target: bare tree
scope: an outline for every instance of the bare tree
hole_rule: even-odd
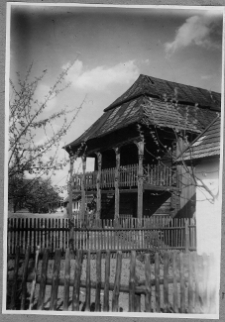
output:
[[[62,169],[67,164],[68,160],[58,158],[57,154],[62,139],[67,133],[77,116],[82,107],[83,103],[72,110],[68,110],[64,108],[47,116],[45,112],[48,104],[71,84],[65,82],[65,78],[72,65],[69,66],[60,73],[54,83],[49,90],[41,102],[37,97],[37,90],[46,75],[47,70],[42,71],[41,75],[32,79],[31,78],[32,64],[26,74],[23,80],[17,72],[17,84],[10,79],[9,121],[9,137],[8,160],[8,175],[10,188],[9,191],[14,193],[22,188],[21,181],[24,177],[26,172],[33,175],[34,180],[57,170]],[[37,139],[37,132],[46,139],[40,144]],[[58,119],[60,124],[56,131],[54,124]],[[24,184],[31,184],[32,180],[24,181]],[[17,188],[16,182],[20,181],[20,189]],[[68,115],[70,116],[68,121]]]

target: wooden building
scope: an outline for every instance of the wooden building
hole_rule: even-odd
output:
[[[71,157],[71,188],[82,192],[82,213],[84,217],[85,207],[85,192],[91,192],[97,195],[97,218],[110,218],[126,217],[143,218],[158,214],[183,217],[187,215],[187,211],[182,212],[182,208],[186,207],[187,202],[181,201],[182,191],[181,179],[182,174],[179,169],[176,160],[186,145],[193,141],[213,120],[220,111],[221,94],[196,87],[176,83],[144,75],[140,75],[136,81],[128,90],[105,109],[103,115],[88,129],[78,138],[64,147]],[[81,174],[72,175],[73,162],[76,157],[81,157],[83,166]],[[85,172],[87,156],[95,159],[95,170],[91,172]]]
[[[219,180],[220,176],[220,138],[221,121],[220,117],[216,117],[213,121],[182,154],[178,161],[179,162],[183,161],[186,167],[192,166],[197,184],[195,186],[196,204],[195,211],[195,215],[197,231],[197,250],[199,254],[208,254],[213,253],[215,258],[219,259],[220,254],[221,234],[221,193],[219,189],[220,184]]]

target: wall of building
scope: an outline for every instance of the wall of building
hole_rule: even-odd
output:
[[[221,208],[218,196],[219,186],[219,158],[205,158],[200,161],[196,167],[195,172],[196,178],[199,178],[198,185],[204,183],[215,197],[214,199],[208,191],[204,188],[197,186],[196,191],[196,210],[197,238],[197,249],[198,253],[214,253],[218,257],[220,253],[221,233]]]

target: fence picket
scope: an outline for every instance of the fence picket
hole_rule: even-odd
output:
[[[64,295],[63,306],[63,310],[68,310],[69,300],[69,293],[70,275],[70,250],[68,247],[65,254],[65,265],[64,282]]]
[[[177,277],[177,253],[175,250],[172,255],[172,262],[173,278],[173,309],[176,314],[178,311],[178,294]]]
[[[29,309],[30,311],[33,307],[33,303],[35,291],[37,279],[38,268],[39,256],[40,248],[41,247],[37,246],[35,254],[35,258],[34,267],[33,272],[34,270],[34,274],[31,286],[30,296],[29,301]]]
[[[78,250],[77,252],[77,256],[75,261],[74,280],[73,291],[72,306],[72,310],[74,311],[78,311],[79,309],[79,305],[80,287],[80,280],[82,268],[83,252],[82,250]]]
[[[101,251],[99,251],[97,252],[96,263],[96,284],[95,301],[95,311],[101,311],[100,295],[101,291]]]
[[[41,274],[40,287],[38,299],[37,308],[38,309],[42,310],[43,308],[45,296],[46,282],[47,278],[48,262],[49,255],[49,251],[48,249],[44,249],[43,259],[42,264]]]
[[[14,267],[14,271],[12,284],[11,295],[11,301],[10,306],[9,306],[11,310],[15,310],[16,308],[16,304],[18,289],[17,290],[18,284],[18,273],[19,269],[20,251],[20,247],[17,246],[16,249],[15,262]]]
[[[181,252],[180,251],[179,258],[179,262],[180,278],[180,309],[181,313],[185,313],[185,289],[184,272],[184,258],[185,258],[183,253]]]
[[[155,306],[156,312],[160,312],[160,291],[159,274],[160,270],[159,261],[159,254],[157,251],[155,254]]]
[[[145,286],[146,290],[145,299],[145,311],[147,312],[151,312],[151,267],[150,258],[150,254],[148,253],[149,254],[145,254]]]
[[[90,258],[91,256],[90,251],[89,249],[87,253],[86,266],[86,302],[85,311],[90,311],[90,307],[91,293],[91,287],[90,283],[91,285],[90,276]]]
[[[58,289],[59,281],[60,266],[61,258],[61,250],[59,249],[57,249],[55,253],[54,264],[53,274],[52,283],[51,295],[50,304],[50,310],[56,310],[57,302]]]
[[[133,249],[133,251],[131,251],[130,266],[130,272],[129,289],[130,289],[129,296],[129,310],[130,312],[134,312],[135,310],[135,283],[136,275],[135,277],[136,261],[136,253]]]
[[[193,276],[194,271],[193,268],[193,257],[191,252],[189,252],[188,255],[188,312],[191,313],[193,312],[194,300],[194,293]]]
[[[118,311],[119,303],[120,284],[121,278],[122,260],[122,253],[123,252],[119,251],[117,253],[116,270],[114,286],[112,300],[112,310],[113,312],[117,312]]]
[[[145,236],[150,236],[153,231],[159,232],[159,238],[163,240],[165,246],[176,248],[181,248],[185,249],[185,224],[183,219],[175,219],[168,221],[168,218],[161,216],[153,216],[150,218],[144,218],[139,226],[137,218],[119,218],[119,220],[104,221],[100,220],[94,220],[91,226],[85,227],[83,220],[74,220],[74,247],[84,249],[97,249],[102,250],[110,249],[114,250],[125,249],[130,250],[133,248],[141,249],[150,248],[153,244],[155,239],[149,239]],[[11,245],[8,245],[9,253],[14,255],[16,245],[24,244],[24,238],[26,241],[26,245],[30,243],[32,254],[35,250],[35,247],[39,244],[41,248],[48,247],[52,253],[59,247],[63,250],[67,248],[70,231],[70,226],[69,219],[46,219],[45,221],[38,219],[31,219],[24,221],[18,221],[18,219],[8,220],[9,230],[8,239]],[[190,246],[192,250],[196,248],[196,244],[190,241]],[[23,245],[20,252],[25,253],[25,249]],[[195,225],[188,229],[195,229]],[[192,241],[195,238],[190,237]]]
[[[22,282],[21,283],[22,288],[21,297],[21,304],[20,309],[23,310],[25,309],[26,303],[26,299],[27,287],[26,283],[28,275],[28,269],[30,253],[30,246],[28,246],[26,250],[24,263],[23,264]]]
[[[109,282],[110,272],[110,252],[109,249],[106,253],[105,264],[105,272],[104,289],[104,294],[103,311],[109,312]]]
[[[45,291],[46,285],[52,285],[50,301],[50,310],[56,310],[60,309],[57,305],[57,294],[59,285],[64,288],[63,310],[68,310],[69,304],[69,288],[73,286],[72,310],[79,310],[79,300],[80,286],[86,288],[86,310],[90,310],[91,289],[96,289],[95,296],[95,311],[101,311],[101,303],[100,298],[101,290],[104,290],[103,311],[109,311],[109,290],[113,291],[112,302],[112,311],[117,312],[119,308],[119,298],[120,292],[124,292],[128,294],[129,301],[128,306],[130,312],[141,312],[141,297],[145,295],[145,311],[149,313],[154,307],[154,311],[161,312],[162,305],[165,313],[170,310],[169,303],[172,295],[172,301],[171,305],[172,312],[178,313],[214,313],[215,309],[215,298],[216,294],[215,286],[209,285],[209,280],[214,271],[210,271],[213,260],[205,255],[199,256],[194,253],[186,253],[178,251],[169,252],[167,251],[155,253],[154,280],[151,275],[151,259],[149,253],[145,254],[145,279],[136,284],[136,274],[135,270],[136,260],[136,250],[129,251],[130,255],[130,276],[129,285],[121,285],[122,252],[118,250],[117,254],[115,279],[114,284],[110,282],[110,251],[106,250],[105,263],[105,277],[104,282],[101,282],[101,260],[103,252],[85,251],[87,255],[86,268],[86,281],[81,280],[82,262],[82,251],[78,250],[75,263],[74,276],[74,281],[70,280],[70,275],[69,270],[71,253],[66,249],[64,278],[59,277],[61,257],[61,250],[57,249],[54,260],[53,277],[47,277],[49,251],[45,248],[44,250],[40,274],[38,271],[39,248],[37,249],[35,259],[34,268],[33,272],[28,275],[28,267],[29,257],[27,248],[21,271],[18,271],[19,267],[20,250],[17,246],[14,270],[14,276],[8,275],[9,281],[12,281],[11,299],[7,304],[9,308],[16,309],[18,305],[17,299],[19,288],[18,281],[21,281],[22,289],[21,301],[19,305],[21,309],[26,309],[25,296],[26,284],[31,282],[30,309],[34,307],[33,298],[34,298],[36,283],[40,284],[39,291],[37,295],[37,309],[47,309],[44,307]],[[90,269],[90,258],[96,256],[96,282],[91,280]],[[126,230],[126,223],[121,221],[121,226]],[[169,291],[169,284],[173,284],[171,290],[172,294]],[[170,253],[172,256],[172,265],[170,266]],[[124,253],[128,253],[127,249],[124,249]],[[169,271],[173,274],[172,278],[169,274]],[[109,224],[106,220],[105,227]],[[163,270],[163,276],[160,275]],[[154,306],[151,305],[153,300]],[[163,301],[161,304],[161,297]]]
[[[168,282],[168,278],[169,260],[169,254],[168,252],[164,252],[163,257],[163,279],[164,283],[163,283],[164,305],[164,312],[168,312],[169,304],[169,299]]]

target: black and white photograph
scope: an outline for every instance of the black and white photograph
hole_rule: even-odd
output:
[[[7,4],[5,142],[5,171],[3,313],[18,314],[49,314],[94,316],[214,318],[219,318],[219,301],[221,250],[222,175],[224,101],[223,94],[223,7],[186,6],[90,5],[66,3],[40,3],[12,2]]]

